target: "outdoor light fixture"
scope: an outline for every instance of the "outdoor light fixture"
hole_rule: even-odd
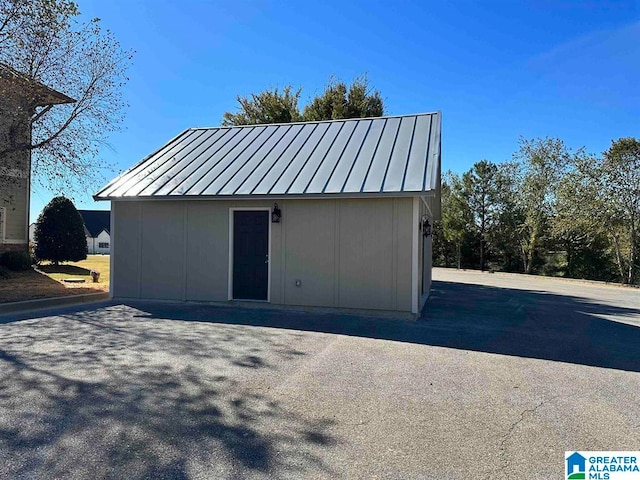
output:
[[[420,224],[420,227],[422,231],[423,236],[426,237],[431,236],[432,232],[432,227],[430,223],[427,215],[423,215],[422,220]]]
[[[271,214],[271,219],[272,223],[280,223],[281,217],[281,211],[277,203],[275,203]]]

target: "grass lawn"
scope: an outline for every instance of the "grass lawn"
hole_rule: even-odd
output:
[[[86,261],[65,263],[57,266],[48,264],[39,266],[37,270],[31,270],[23,272],[12,272],[12,278],[0,280],[0,303],[20,301],[51,297],[105,292],[109,290],[109,265],[110,257],[106,255],[89,255]],[[75,284],[65,284],[62,280],[69,277],[85,279],[85,283]],[[91,268],[101,273],[99,283],[93,283],[90,274]]]
[[[56,266],[52,264],[43,264],[37,268],[54,280],[62,281],[67,278],[81,278],[85,279],[85,286],[90,283],[92,287],[105,291],[109,291],[110,271],[110,255],[88,255],[87,259],[79,262],[69,262]],[[98,283],[93,283],[90,274],[91,269],[100,272],[100,278]],[[70,284],[64,284],[73,288]],[[75,284],[79,286],[84,284]]]

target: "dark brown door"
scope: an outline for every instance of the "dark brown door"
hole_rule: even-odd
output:
[[[233,254],[233,299],[267,300],[268,290],[268,271],[269,211],[234,211]]]

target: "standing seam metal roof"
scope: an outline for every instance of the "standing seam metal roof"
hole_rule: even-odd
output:
[[[436,190],[439,185],[441,129],[441,112],[412,115],[299,123],[187,129],[159,149],[113,180],[93,197],[97,200],[112,200],[143,197],[169,198],[183,196],[226,198],[236,196],[299,196],[327,194],[364,194],[369,195],[418,194]]]

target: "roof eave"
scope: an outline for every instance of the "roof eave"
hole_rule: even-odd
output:
[[[94,201],[145,201],[190,200],[229,201],[240,200],[244,201],[251,200],[273,200],[306,199],[329,199],[352,198],[379,198],[418,197],[423,196],[425,197],[436,196],[436,190],[427,190],[425,191],[374,192],[354,192],[302,194],[272,194],[258,195],[254,194],[244,195],[175,195],[153,196],[105,196],[93,195]]]

